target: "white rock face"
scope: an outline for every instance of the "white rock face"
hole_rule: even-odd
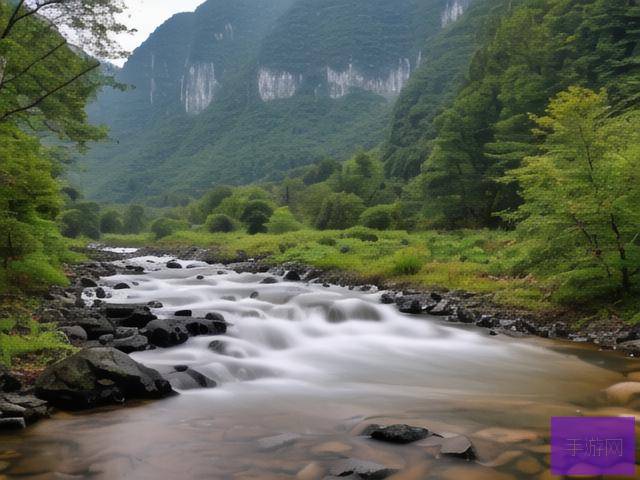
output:
[[[344,96],[348,94],[351,88],[359,88],[385,96],[395,96],[399,94],[411,76],[412,68],[408,58],[399,59],[397,68],[390,71],[387,77],[379,77],[369,78],[359,72],[351,63],[345,71],[336,71],[327,66],[327,81],[329,88],[329,93],[330,97],[336,99]]]
[[[225,39],[228,39],[233,40],[234,38],[234,30],[233,26],[229,23],[226,23],[223,30],[220,32],[215,33],[214,36],[217,41],[221,41]]]
[[[283,99],[292,97],[296,92],[302,80],[302,76],[283,71],[277,71],[263,67],[259,70],[258,77],[258,85],[260,97],[264,101],[270,101],[278,99]]]
[[[219,85],[215,75],[215,68],[213,63],[197,63],[189,66],[186,73],[182,78],[181,85],[181,100],[187,113],[194,114],[198,114],[205,110],[214,100],[217,89]]]
[[[470,0],[448,0],[446,7],[444,11],[441,16],[441,21],[443,27],[455,21],[462,16],[464,12],[468,7],[470,3]]]

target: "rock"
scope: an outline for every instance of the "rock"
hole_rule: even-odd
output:
[[[155,346],[166,348],[182,344],[188,340],[189,334],[185,325],[184,321],[171,319],[157,319],[148,323],[143,333],[147,336],[149,343]]]
[[[23,418],[27,424],[31,423],[38,419],[43,418],[48,416],[50,412],[47,402],[37,398],[33,394],[13,393],[0,394],[0,417],[6,418],[11,417],[16,417]]]
[[[414,442],[428,437],[431,433],[427,429],[423,428],[400,424],[383,427],[371,428],[365,430],[367,435],[376,440],[392,443],[403,444]]]
[[[296,442],[300,437],[300,435],[292,433],[284,433],[284,434],[263,438],[258,440],[258,445],[261,450],[266,451],[276,450],[283,447],[288,446]]]
[[[157,319],[157,316],[153,314],[148,306],[144,305],[138,305],[134,304],[130,305],[107,304],[103,310],[107,317],[113,319],[113,322],[118,326],[143,328],[150,322]]]
[[[26,412],[26,408],[5,401],[0,398],[0,417],[5,418],[24,418]]]
[[[617,339],[618,343],[631,342],[629,341],[640,340],[640,324],[636,324],[630,328],[625,330],[625,332]]]
[[[173,269],[181,269],[182,267],[182,265],[178,262],[176,260],[172,260],[166,263],[166,268]]]
[[[85,288],[94,288],[98,286],[96,282],[95,281],[91,279],[86,277],[82,277],[79,282],[82,287]]]
[[[59,323],[64,321],[64,316],[62,312],[58,309],[53,309],[44,309],[39,316],[41,322],[46,323]]]
[[[173,388],[181,390],[186,390],[204,388],[213,388],[217,386],[216,382],[197,371],[187,367],[183,369],[177,367],[184,367],[182,366],[177,366],[173,372],[164,374],[164,376],[171,384]]]
[[[500,334],[494,330],[490,330],[489,333],[490,336],[497,336]]]
[[[324,472],[323,466],[316,462],[312,462],[308,464],[296,474],[296,480],[319,480]]]
[[[393,295],[389,293],[383,293],[380,298],[380,302],[383,304],[391,304],[395,303],[395,299]]]
[[[421,304],[419,300],[406,300],[399,304],[398,308],[400,312],[410,314],[418,314],[422,313],[422,308]]]
[[[98,340],[101,345],[106,345],[111,343],[114,339],[115,338],[113,334],[108,334],[100,336]]]
[[[98,299],[102,299],[106,298],[107,295],[106,292],[103,287],[98,287],[95,291],[96,296]]]
[[[140,274],[144,273],[144,269],[142,266],[132,265],[126,265],[125,269],[136,274]]]
[[[115,290],[130,289],[131,287],[127,284],[123,282],[117,284],[112,288]]]
[[[174,316],[183,317],[191,317],[193,313],[192,310],[184,309],[186,310],[180,310],[175,312],[174,315]]]
[[[561,338],[565,338],[567,337],[569,333],[569,329],[568,328],[564,322],[556,322],[552,327],[550,332],[550,336],[555,337]]]
[[[150,308],[154,308],[156,309],[163,308],[163,304],[161,302],[157,301],[151,301],[146,305]]]
[[[476,317],[474,313],[467,309],[463,307],[459,307],[457,311],[457,318],[460,322],[465,323],[473,323],[476,321]]]
[[[260,284],[274,284],[278,283],[278,280],[276,278],[272,277],[267,277],[260,281]]]
[[[430,314],[438,316],[445,316],[452,315],[453,311],[449,301],[445,299],[441,299],[429,312]]]
[[[139,333],[139,329],[135,327],[117,327],[115,330],[114,338],[117,339],[122,339],[131,337]]]
[[[630,355],[635,356],[640,356],[640,340],[635,340],[617,344],[616,349],[624,352]]]
[[[114,338],[109,345],[125,353],[130,353],[140,351],[146,351],[149,347],[149,342],[147,337],[140,334],[135,334],[129,337],[121,338]]]
[[[0,431],[13,430],[20,430],[26,428],[26,423],[24,418],[0,418]]]
[[[255,299],[259,297],[259,292],[255,291],[251,293],[250,296],[251,299]]]
[[[472,460],[476,458],[475,450],[470,440],[464,436],[460,435],[455,437],[443,438],[441,443],[440,454],[442,455],[453,456],[463,458],[468,460]]]
[[[224,322],[225,320],[222,314],[215,312],[209,312],[211,313],[207,313],[204,318],[208,320],[214,320]]]
[[[205,277],[202,275],[197,275],[196,278],[198,280],[204,280]]]
[[[224,342],[219,340],[215,340],[211,342],[210,342],[208,346],[209,350],[219,354],[224,355],[225,353],[226,347],[225,349],[226,343]]]
[[[330,474],[334,476],[343,478],[353,474],[357,478],[368,480],[373,480],[384,479],[394,474],[397,470],[374,462],[362,460],[354,458],[348,458],[350,459],[341,460],[333,464],[330,469]]]
[[[481,315],[480,319],[476,322],[476,325],[480,327],[487,328],[492,328],[496,327],[500,324],[499,323],[493,316],[484,314],[486,315]]]
[[[190,335],[194,336],[203,335],[218,335],[226,333],[227,327],[227,323],[223,320],[211,320],[206,318],[204,319],[191,319],[185,321],[185,326]]]
[[[105,404],[116,404],[132,398],[161,398],[174,393],[169,382],[162,378],[159,373],[136,362],[124,353],[112,348],[101,347],[83,350],[47,368],[36,381],[36,395],[41,398],[60,408],[75,409],[91,408]]]
[[[608,387],[605,391],[608,401],[621,405],[625,405],[635,399],[640,397],[640,382],[621,382]]]
[[[300,275],[297,271],[293,270],[289,270],[283,277],[285,281],[300,281],[301,279]]]
[[[12,392],[19,391],[22,387],[21,382],[14,376],[2,365],[0,363],[0,392]]]
[[[88,340],[97,340],[100,336],[114,333],[115,329],[113,325],[108,319],[103,317],[98,314],[93,314],[96,316],[89,316],[78,318],[73,318],[65,319],[60,328],[67,327],[81,327],[86,333]]]

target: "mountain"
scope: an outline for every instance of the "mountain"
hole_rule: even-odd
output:
[[[370,148],[380,144],[385,138],[395,99],[400,95],[412,75],[431,54],[428,42],[452,26],[470,4],[470,0],[305,0],[209,0],[192,13],[177,14],[157,29],[131,56],[116,79],[135,87],[125,92],[105,90],[89,110],[92,120],[110,126],[112,141],[94,146],[71,178],[92,198],[110,201],[138,200],[169,192],[196,193],[217,183],[237,184],[280,177],[284,171],[331,156],[342,160],[359,147]]]

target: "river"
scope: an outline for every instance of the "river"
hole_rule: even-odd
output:
[[[399,470],[393,480],[554,478],[549,473],[549,418],[553,415],[635,415],[634,411],[611,403],[602,393],[605,388],[625,380],[625,375],[639,366],[632,360],[588,346],[552,340],[489,335],[488,330],[448,323],[436,317],[407,315],[379,302],[380,292],[294,282],[260,283],[268,274],[235,273],[220,266],[181,261],[193,268],[167,269],[163,257],[139,257],[126,262],[146,267],[145,275],[108,277],[102,280],[107,287],[126,280],[133,288],[110,291],[114,303],[162,302],[163,307],[153,312],[160,317],[188,308],[197,316],[219,311],[231,325],[224,337],[194,337],[181,346],[132,354],[136,360],[164,372],[185,364],[219,383],[217,388],[182,391],[180,395],[156,402],[133,402],[126,408],[106,408],[86,413],[60,413],[15,435],[0,437],[0,479],[6,478],[257,479],[322,480],[340,459],[353,458],[375,462]],[[444,435],[463,434],[471,438],[479,457],[476,462],[434,457],[423,441],[407,445],[391,445],[357,435],[370,423],[423,426]],[[287,433],[281,442],[264,439]]]

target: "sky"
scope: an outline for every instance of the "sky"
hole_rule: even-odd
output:
[[[166,20],[176,13],[188,11],[193,11],[198,5],[202,4],[206,0],[124,0],[129,9],[121,20],[128,26],[137,30],[135,34],[118,36],[118,40],[125,50],[132,52],[137,47],[159,26]],[[125,63],[125,59],[112,61],[120,66]]]

